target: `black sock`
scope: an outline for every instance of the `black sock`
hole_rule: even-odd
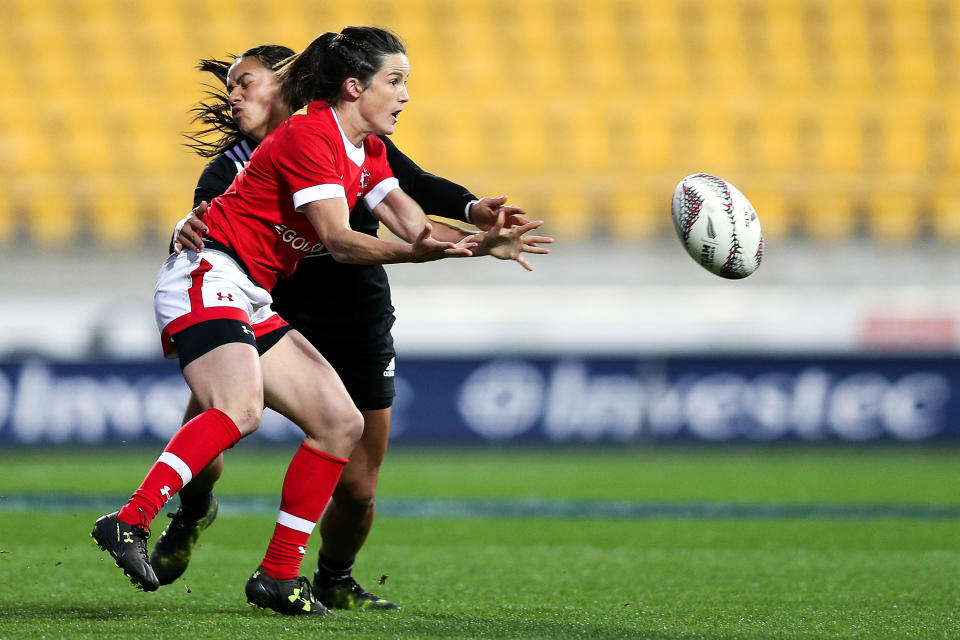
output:
[[[353,561],[343,562],[332,559],[320,553],[318,559],[318,568],[321,578],[326,582],[330,583],[343,581],[350,577],[353,566]]]
[[[206,515],[210,508],[213,498],[212,490],[204,493],[194,495],[180,494],[181,509],[185,519],[196,521],[201,519]]]

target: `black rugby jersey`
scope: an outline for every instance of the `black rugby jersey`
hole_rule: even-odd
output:
[[[389,332],[395,320],[386,271],[381,265],[361,265],[338,263],[325,250],[300,260],[294,273],[288,278],[280,279],[271,292],[274,302],[272,306],[284,319],[296,328],[304,327],[310,335],[322,335],[349,348],[361,349],[373,338],[380,337]],[[403,191],[416,201],[425,212],[464,222],[467,203],[479,199],[463,187],[425,171],[404,154],[385,136],[380,136],[386,146],[388,162]],[[208,163],[200,177],[194,193],[194,207],[204,200],[208,202],[225,192],[249,158],[257,144],[251,140],[245,139]],[[361,200],[350,213],[350,227],[356,231],[376,236],[380,223]]]

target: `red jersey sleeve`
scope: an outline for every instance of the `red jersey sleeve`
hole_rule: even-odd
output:
[[[337,167],[337,157],[333,143],[324,132],[313,128],[291,123],[274,149],[274,161],[280,180],[286,184],[292,195],[294,209],[308,203],[319,200],[335,198],[346,198],[343,179]]]

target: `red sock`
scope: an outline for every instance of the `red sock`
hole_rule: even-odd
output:
[[[118,519],[129,524],[149,524],[170,498],[175,494],[220,453],[236,444],[240,438],[239,429],[228,415],[217,409],[209,409],[188,422],[177,431],[130,500],[118,513]]]
[[[291,461],[284,479],[280,509],[274,533],[269,543],[262,565],[267,575],[275,579],[297,578],[309,537],[334,491],[347,460],[316,450],[303,443]]]

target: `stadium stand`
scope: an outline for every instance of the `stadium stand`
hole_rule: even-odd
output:
[[[411,102],[398,127],[397,143],[425,168],[468,185],[478,194],[510,193],[514,202],[549,220],[551,233],[566,238],[612,237],[634,242],[669,232],[667,213],[671,189],[682,176],[702,170],[728,177],[754,200],[771,238],[800,234],[831,243],[861,236],[892,242],[929,237],[952,241],[960,237],[960,175],[960,8],[949,0],[603,0],[355,0],[346,4],[297,0],[280,3],[174,0],[7,0],[0,4],[0,52],[8,63],[0,71],[5,93],[0,109],[0,245],[25,240],[42,247],[81,243],[156,242],[185,211],[203,161],[182,148],[180,134],[191,127],[187,111],[201,95],[203,78],[193,69],[197,61],[268,41],[302,48],[314,35],[350,24],[373,23],[390,27],[406,39],[412,61]]]

